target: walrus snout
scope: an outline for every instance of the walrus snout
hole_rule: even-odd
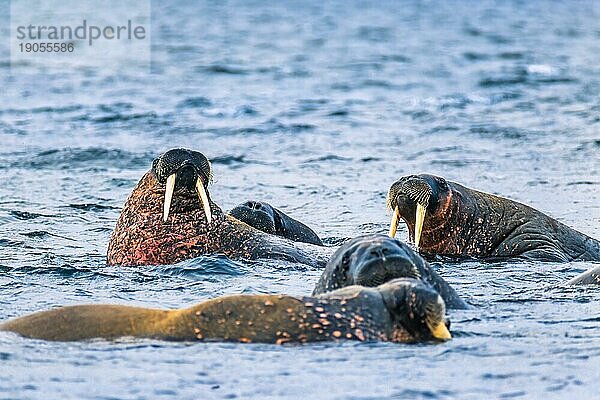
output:
[[[229,215],[257,229],[270,234],[276,234],[276,229],[277,231],[275,213],[273,207],[266,203],[251,200],[237,206],[229,212]]]
[[[417,248],[419,247],[421,236],[426,214],[435,212],[441,198],[448,190],[448,186],[444,178],[426,174],[421,174],[417,175],[411,175],[402,177],[391,185],[387,197],[387,208],[392,211],[392,218],[389,232],[389,236],[393,238],[395,236],[400,218],[404,220],[408,226],[410,235]]]
[[[212,221],[212,216],[207,189],[209,183],[212,179],[212,171],[210,162],[202,153],[191,150],[178,148],[180,149],[172,149],[162,154],[153,161],[152,168],[152,172],[157,179],[159,183],[166,185],[163,211],[163,221],[167,221],[169,214],[173,193],[183,189],[192,190],[196,189],[202,205],[204,209],[208,223]]]
[[[392,316],[399,323],[399,328],[395,330],[392,340],[397,341],[406,341],[406,330],[413,337],[414,341],[421,341],[434,340],[445,341],[452,338],[449,330],[450,322],[445,317],[445,303],[439,294],[431,287],[418,280],[410,278],[399,278],[382,285],[377,288],[381,294],[385,304]]]

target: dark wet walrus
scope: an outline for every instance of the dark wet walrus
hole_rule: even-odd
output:
[[[163,310],[114,305],[93,305],[71,306],[32,314],[0,324],[0,330],[14,332],[26,337],[58,341],[70,341],[97,338],[113,339],[125,336],[165,340],[257,342],[282,344],[288,342],[298,343],[331,340],[387,341],[398,342],[417,342],[433,340],[447,340],[451,338],[445,318],[445,305],[440,296],[429,287],[414,279],[398,279],[375,288],[354,286],[317,296],[299,298],[281,295],[240,295],[221,297],[203,302],[189,308],[174,310]]]
[[[276,208],[265,202],[253,201],[247,201],[230,210],[228,214],[245,223],[255,228],[267,233],[280,236],[288,239],[294,241],[309,243],[317,245],[323,245],[322,241],[314,231],[304,224],[297,220],[292,218]]]
[[[260,231],[224,213],[211,199],[207,188],[212,176],[211,164],[202,153],[185,149],[171,149],[153,160],[152,168],[143,176],[126,201],[108,245],[107,260],[108,265],[144,265],[171,264],[201,255],[220,253],[232,258],[278,258],[315,266],[325,265],[330,253],[323,247],[292,241]]]
[[[404,243],[383,235],[372,234],[358,237],[347,242],[335,252],[328,263],[313,292],[314,295],[353,285],[370,286],[376,286],[396,278],[407,277],[418,279],[435,289],[441,296],[445,302],[447,308],[463,309],[468,307],[451,286],[433,270],[431,266],[417,253]]]
[[[600,242],[563,224],[541,212],[518,202],[490,194],[470,189],[436,176],[423,174],[402,177],[390,187],[387,198],[387,204],[393,215],[390,230],[390,236],[394,237],[399,219],[403,219],[407,224],[410,236],[422,254],[456,257],[495,258],[518,258],[545,261],[583,261],[600,260]]]

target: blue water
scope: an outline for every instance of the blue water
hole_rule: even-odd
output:
[[[249,198],[267,201],[313,227],[330,244],[364,233],[386,232],[385,194],[390,184],[402,174],[428,172],[529,204],[595,238],[600,238],[600,10],[598,2],[390,2],[373,5],[356,2],[203,2],[193,5],[181,0],[169,6],[153,2],[151,74],[125,68],[114,74],[92,69],[52,72],[29,64],[9,71],[7,40],[0,42],[0,320],[60,305],[103,302],[172,308],[187,306],[217,295],[240,293],[309,294],[321,271],[276,261],[241,262],[210,256],[171,266],[129,268],[104,266],[107,242],[126,197],[157,154],[176,145],[201,151],[213,160],[215,181],[211,197],[226,210]],[[561,284],[596,263],[472,263],[437,265],[439,272],[476,308],[450,312],[454,340],[440,345],[411,345],[348,343],[295,346],[169,343],[147,340],[96,341],[81,343],[48,343],[0,333],[0,398],[302,398],[363,399],[386,398],[597,398],[600,387],[600,289],[591,287],[569,288]],[[0,33],[7,35],[7,5],[0,5]]]

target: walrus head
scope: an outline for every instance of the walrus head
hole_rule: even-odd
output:
[[[228,214],[249,225],[270,234],[276,234],[283,231],[283,225],[280,217],[273,207],[266,203],[250,200],[233,208]]]
[[[216,227],[224,223],[225,216],[221,209],[211,201],[207,188],[212,176],[211,164],[202,153],[185,149],[172,149],[160,155],[153,161],[151,169],[140,180],[126,201],[109,243],[107,254],[107,263],[113,265],[140,265],[169,264],[210,252],[219,247],[220,237],[214,233]]]
[[[431,287],[418,280],[407,278],[399,278],[379,286],[377,289],[380,293],[386,307],[397,325],[393,331],[390,340],[401,342],[413,341],[418,342],[432,340],[448,341],[452,337],[449,331],[450,321],[445,319],[445,303],[439,294]],[[407,331],[410,336],[407,339]]]
[[[392,218],[389,233],[389,237],[394,237],[396,233],[397,228],[400,218],[405,221],[409,230],[409,236],[418,249],[420,243],[426,216],[435,215],[441,213],[447,208],[451,195],[450,189],[445,179],[437,176],[426,174],[403,176],[391,185],[387,197],[387,207],[392,213]]]
[[[396,278],[404,277],[421,278],[421,270],[425,261],[407,245],[397,240],[388,237],[384,235],[371,234],[357,237],[342,245],[332,256],[327,265],[325,270],[315,288],[315,294],[333,290],[343,287],[355,285],[374,287]]]
[[[375,287],[397,278],[414,278],[430,286],[441,295],[447,307],[461,309],[469,307],[448,283],[438,275],[425,259],[408,245],[400,241],[381,234],[369,234],[357,237],[343,244],[331,257],[313,291],[313,295],[324,293],[354,285],[358,285],[366,287]]]
[[[211,224],[212,216],[210,205],[210,201],[207,190],[208,185],[212,180],[212,171],[210,161],[202,154],[195,151],[184,149],[172,149],[162,154],[153,161],[151,171],[154,176],[160,185],[165,185],[165,193],[163,207],[163,221],[167,221],[170,210],[173,194],[177,192],[177,197],[181,197],[186,198],[198,196],[206,217],[207,223]],[[194,202],[190,202],[186,205],[193,208],[195,206]]]
[[[208,186],[212,178],[212,171],[210,161],[200,152],[184,149],[172,149],[159,156],[153,161],[151,169],[145,173],[126,201],[110,239],[107,254],[107,265],[146,265],[171,264],[203,255],[219,253],[233,258],[279,258],[311,265],[324,265],[326,255],[304,243],[298,243],[260,231],[224,213],[220,207],[211,200]]]
[[[322,241],[314,231],[304,224],[292,218],[276,208],[265,202],[255,201],[250,200],[243,203],[230,210],[228,214],[241,221],[255,228],[264,232],[286,238],[293,241],[309,243],[322,246]]]

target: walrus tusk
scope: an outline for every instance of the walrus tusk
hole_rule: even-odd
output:
[[[399,214],[398,207],[396,207],[393,212],[391,223],[389,231],[389,237],[394,238],[396,233],[399,219]]]
[[[448,340],[452,338],[451,334],[450,333],[445,324],[444,322],[440,323],[432,329],[431,327],[430,329],[433,337],[439,340]]]
[[[416,208],[415,231],[415,235],[414,237],[415,241],[415,245],[418,249],[419,247],[420,239],[426,211],[425,207],[419,203],[418,202]]]
[[[163,221],[166,222],[168,218],[173,193],[176,179],[176,173],[172,173],[167,179],[165,192],[165,196],[163,214]]]
[[[210,205],[208,198],[202,179],[199,176],[197,179],[196,186],[199,196],[201,202],[205,213],[206,214],[207,222],[210,224],[212,220],[212,216],[211,212]]]

